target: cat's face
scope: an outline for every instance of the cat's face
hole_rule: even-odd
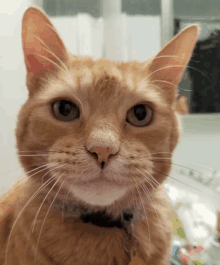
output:
[[[196,40],[197,27],[193,26],[174,39],[173,43],[168,44],[153,61],[142,63],[132,62],[122,63],[102,59],[94,62],[91,58],[70,56],[67,52],[58,36],[51,26],[45,14],[36,9],[31,8],[24,14],[23,25],[23,43],[27,72],[27,83],[30,95],[28,100],[20,112],[17,131],[17,145],[19,151],[31,151],[33,156],[25,156],[20,158],[24,166],[47,164],[49,170],[41,172],[39,181],[52,177],[66,190],[80,200],[93,205],[109,205],[121,198],[134,187],[143,185],[149,190],[156,186],[156,182],[161,183],[169,172],[171,155],[178,141],[180,130],[179,119],[175,110],[176,86],[189,59]],[[45,37],[49,31],[51,38]],[[182,47],[183,42],[186,47]],[[173,67],[179,65],[183,67]],[[169,69],[170,64],[173,68]]]

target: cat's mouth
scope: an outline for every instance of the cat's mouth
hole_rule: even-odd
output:
[[[91,176],[87,178],[85,176],[85,179],[81,177],[81,178],[76,181],[74,178],[74,185],[86,185],[84,186],[92,185],[96,185],[94,184],[101,185],[106,185],[110,184],[120,186],[124,186],[125,183],[120,181],[119,178],[117,182],[117,180],[110,177],[109,174],[107,174],[101,170],[100,172],[95,175]],[[112,176],[114,174],[113,172]]]
[[[79,199],[93,205],[98,205],[102,206],[111,204],[125,195],[125,194],[128,190],[128,186],[124,184],[115,182],[116,181],[110,180],[108,179],[102,171],[97,177],[86,181],[87,182],[75,182],[71,184],[73,185],[67,185],[66,188],[75,196]]]

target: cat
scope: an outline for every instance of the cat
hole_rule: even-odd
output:
[[[189,110],[187,102],[187,97],[184,95],[180,95],[177,100],[176,105],[176,110],[179,114],[183,115],[187,115],[189,114]]]
[[[169,219],[169,203],[162,184],[171,170],[172,154],[178,142],[181,130],[181,124],[176,100],[178,92],[177,86],[190,59],[199,34],[198,25],[191,25],[177,35],[152,59],[145,62],[119,62],[102,59],[95,61],[91,58],[69,54],[55,29],[44,11],[36,7],[29,7],[24,14],[22,24],[22,42],[27,74],[26,82],[29,94],[27,102],[23,105],[18,116],[16,133],[18,158],[26,173],[23,178],[1,197],[0,226],[0,265],[11,265],[55,265],[93,265],[137,265],[164,265],[169,259],[172,231]]]

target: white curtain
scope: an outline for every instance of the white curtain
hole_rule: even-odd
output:
[[[109,20],[105,21],[105,41],[106,52],[105,57],[109,59],[126,61],[131,60],[136,60],[143,61],[148,59],[154,56],[160,49],[161,37],[160,16],[131,16],[124,14],[115,17],[111,17]]]
[[[114,60],[126,61],[131,60],[138,60],[143,61],[152,57],[160,50],[161,37],[160,16],[129,16],[124,14],[113,16],[105,21],[102,18],[96,19],[87,14],[79,14],[74,17],[56,17],[51,19],[58,31],[69,51],[74,54],[87,55],[91,56],[95,59],[103,57]]]
[[[26,76],[21,43],[21,22],[22,16],[27,7],[31,5],[31,0],[10,0],[6,1],[0,1],[0,77],[0,154],[0,194],[4,192],[16,179],[22,177],[23,173],[18,162],[16,155],[14,130],[16,126],[17,114],[21,106],[27,97],[27,90],[25,86],[25,76]]]
[[[68,50],[72,53],[78,55],[83,55],[92,56],[94,59],[101,58],[103,53],[103,23],[102,19],[95,19],[87,14],[80,14],[74,17],[56,17],[51,18],[51,20],[58,32],[65,44]]]

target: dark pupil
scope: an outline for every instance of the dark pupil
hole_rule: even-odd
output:
[[[137,119],[140,121],[146,118],[147,113],[145,105],[138,105],[134,107],[134,113]]]
[[[59,111],[61,115],[66,116],[67,116],[72,112],[73,108],[73,104],[70,103],[70,102],[63,100],[61,101],[60,102],[59,107]]]

